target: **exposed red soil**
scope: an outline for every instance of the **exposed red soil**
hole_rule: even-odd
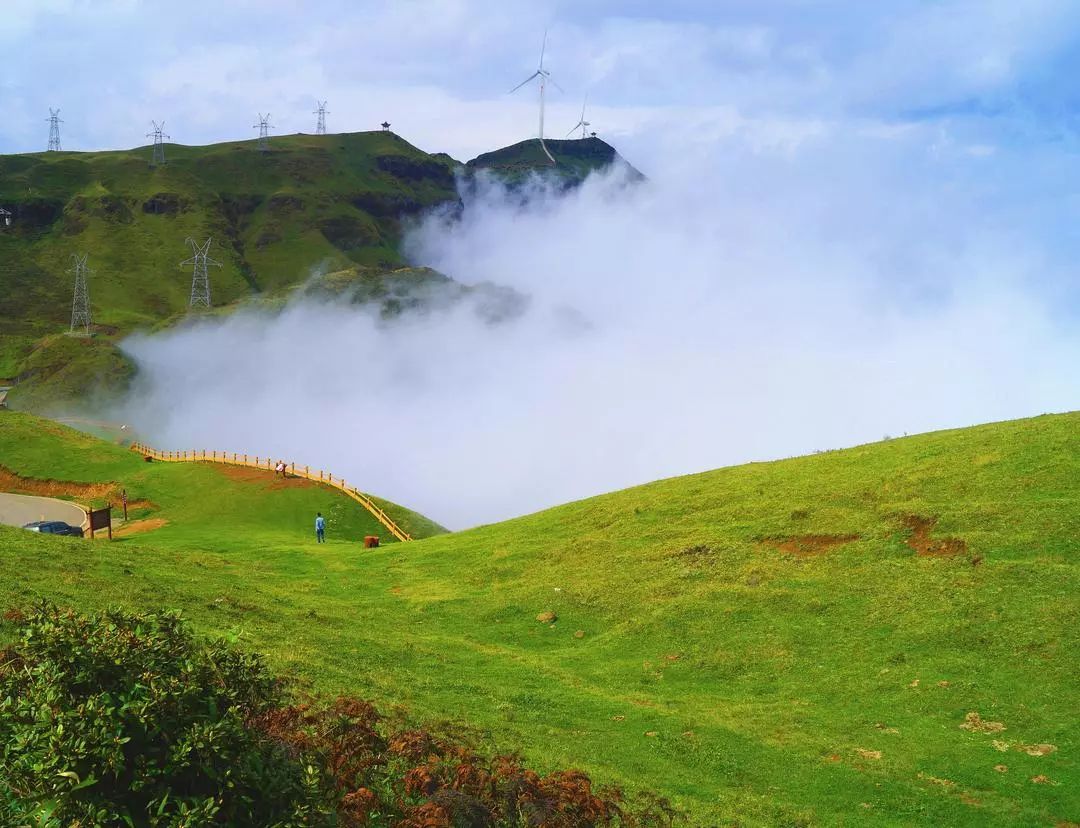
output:
[[[315,486],[314,482],[305,478],[289,476],[283,477],[270,470],[242,466],[220,465],[218,469],[222,475],[236,482],[261,484],[269,490],[278,490],[286,488],[305,488]]]
[[[114,529],[114,535],[119,537],[144,533],[160,528],[168,524],[168,520],[161,518],[151,518],[131,522]]]
[[[121,486],[115,482],[101,482],[91,483],[35,478],[22,476],[0,465],[0,491],[49,497],[68,497],[82,501],[103,500],[112,503],[116,509],[121,502]],[[140,509],[158,509],[157,505],[147,500],[128,500],[129,510]]]
[[[810,557],[823,554],[836,547],[858,540],[861,537],[857,534],[845,534],[843,535],[803,535],[775,538],[765,538],[760,541],[780,551],[800,557]]]
[[[109,499],[112,495],[119,499],[118,485],[112,482],[86,483],[48,479],[40,479],[24,477],[0,465],[0,490],[51,497],[63,496],[87,499]]]
[[[966,542],[959,538],[950,537],[937,539],[932,538],[931,534],[937,522],[936,516],[929,518],[913,514],[902,516],[901,522],[905,529],[909,530],[910,534],[905,542],[918,556],[927,557],[950,557],[965,554],[967,550]]]

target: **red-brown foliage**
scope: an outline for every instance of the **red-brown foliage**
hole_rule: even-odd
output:
[[[589,776],[579,770],[556,771],[545,776],[523,767],[518,757],[500,756],[488,760],[468,748],[419,729],[383,733],[381,717],[370,703],[341,697],[325,708],[300,705],[269,711],[252,723],[290,750],[320,763],[329,784],[338,792],[340,816],[344,825],[365,826],[376,822],[411,828],[503,828],[597,828],[671,826],[677,815],[664,799],[654,798],[630,809],[618,789],[595,789]]]

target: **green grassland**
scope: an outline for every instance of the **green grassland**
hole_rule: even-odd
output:
[[[465,171],[469,175],[483,169],[508,183],[519,184],[539,172],[551,177],[569,187],[578,185],[593,171],[616,165],[624,168],[632,180],[643,180],[644,176],[621,157],[615,148],[598,138],[592,137],[584,139],[561,140],[545,138],[544,145],[556,163],[552,164],[539,139],[531,139],[481,155],[467,163]]]
[[[379,535],[388,544],[396,541],[361,505],[330,488],[296,478],[283,480],[268,472],[210,464],[147,462],[136,452],[50,421],[18,412],[0,413],[0,467],[28,481],[26,488],[9,485],[8,490],[40,493],[33,487],[43,481],[57,481],[58,495],[98,508],[109,501],[117,508],[120,489],[125,489],[130,503],[129,521],[155,527],[150,534],[135,533],[131,539],[152,538],[155,547],[180,549],[219,548],[219,539],[228,537],[227,546],[252,552],[274,545],[290,548],[313,538],[314,515],[321,510],[328,520],[328,536],[337,543],[353,549],[366,534]],[[408,532],[420,537],[446,531],[435,523],[399,505],[379,500],[379,505]],[[85,496],[76,489],[64,493],[63,481],[87,484],[112,484],[116,486],[90,488]]]
[[[326,295],[335,282],[326,276],[346,274],[354,297],[379,302],[390,315],[409,309],[427,292],[450,280],[423,267],[407,268],[400,250],[405,225],[429,209],[458,203],[456,174],[470,169],[444,154],[426,154],[390,131],[273,137],[268,153],[258,151],[255,140],[196,147],[166,144],[167,164],[150,167],[150,147],[104,152],[57,152],[0,156],[0,204],[14,214],[11,227],[0,227],[0,384],[17,384],[8,401],[13,407],[51,413],[67,411],[123,393],[135,369],[116,345],[127,333],[172,325],[186,314],[192,271],[178,265],[191,255],[184,239],[214,238],[211,255],[222,267],[211,267],[212,300],[218,313],[228,313],[252,300],[279,306],[295,288],[313,284]],[[552,143],[560,160],[559,179],[573,184],[619,158],[613,149],[597,139]],[[71,311],[71,255],[88,253],[91,272],[88,282],[95,337],[80,342],[58,335],[67,330]],[[475,164],[513,181],[530,169],[551,172],[547,159],[529,152],[532,141],[478,158]]]
[[[236,635],[309,691],[365,695],[429,723],[447,720],[491,749],[518,749],[540,769],[577,764],[599,778],[672,796],[697,825],[1059,825],[1080,819],[1080,735],[1076,728],[1080,647],[1080,412],[924,435],[778,462],[755,464],[668,480],[571,504],[508,522],[366,552],[341,539],[319,548],[305,533],[314,495],[230,483],[226,503],[220,469],[184,465],[145,469],[130,454],[29,417],[0,416],[0,458],[19,474],[89,480],[132,479],[170,516],[170,525],[108,545],[0,531],[0,605],[47,597],[85,610],[110,605],[180,608],[202,631]],[[908,544],[947,554],[920,556]]]
[[[191,271],[177,265],[191,254],[184,239],[213,237],[212,297],[216,306],[234,306],[239,300],[303,283],[315,273],[363,265],[385,269],[403,264],[399,251],[403,222],[432,206],[457,201],[453,160],[426,154],[389,131],[321,136],[293,135],[272,139],[270,152],[259,152],[251,141],[196,147],[166,145],[167,164],[151,169],[149,148],[93,153],[61,152],[0,156],[0,204],[13,213],[13,226],[0,229],[0,379],[18,381],[9,404],[27,410],[54,411],[122,393],[135,369],[115,345],[126,333],[171,323],[183,315],[189,299]],[[89,254],[89,291],[96,336],[90,341],[57,336],[67,329],[71,311],[70,256]]]
[[[320,266],[343,267],[353,264],[398,264],[402,218],[456,198],[452,165],[417,149],[389,131],[324,136],[294,135],[273,138],[270,152],[261,153],[251,141],[196,147],[166,145],[167,164],[151,169],[148,148],[123,151],[0,156],[0,202],[14,213],[14,225],[0,234],[0,259],[4,260],[1,334],[62,328],[70,313],[70,277],[65,274],[71,253],[89,253],[91,303],[99,325],[124,329],[155,323],[186,308],[191,274],[177,265],[190,254],[184,239],[215,237],[211,255],[223,264],[213,275],[214,302],[227,303],[250,293],[299,282]]]

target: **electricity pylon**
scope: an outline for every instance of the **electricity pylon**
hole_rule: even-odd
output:
[[[63,122],[58,116],[60,109],[54,110],[50,107],[50,116],[48,120],[50,125],[48,151],[61,151],[60,133],[59,124]]]
[[[257,146],[257,149],[262,152],[269,151],[269,145],[270,113],[267,113],[265,117],[259,112],[259,123],[252,127],[260,130]]]
[[[90,272],[87,266],[88,253],[81,256],[72,254],[71,258],[73,263],[72,268],[66,272],[70,274],[73,273],[75,277],[70,332],[74,334],[79,327],[84,335],[89,335],[92,322],[88,295],[87,276]]]
[[[153,129],[152,133],[147,133],[145,137],[151,137],[154,139],[152,151],[151,167],[166,164],[164,148],[162,138],[171,138],[171,136],[163,133],[164,121],[159,124],[155,121],[152,121]]]
[[[312,113],[317,115],[316,135],[326,135],[326,130],[325,115],[327,114],[326,101],[317,101],[317,110]]]
[[[204,244],[200,245],[188,237],[185,242],[191,246],[193,255],[179,264],[180,267],[191,265],[193,269],[193,275],[189,306],[189,311],[197,307],[211,308],[211,297],[208,272],[208,264],[221,267],[221,263],[214,260],[207,255],[213,239],[209,237]]]

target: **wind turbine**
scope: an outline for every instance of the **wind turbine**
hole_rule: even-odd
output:
[[[544,68],[544,56],[546,49],[546,39],[547,33],[545,29],[538,68],[535,72],[511,90],[510,95],[534,80],[539,78],[539,99],[540,103],[539,116],[539,131],[538,135],[542,149],[552,164],[556,164],[555,160],[548,150],[544,142],[545,87],[548,80],[562,92],[561,88],[553,79],[550,72]]]
[[[585,112],[588,96],[586,95],[583,105],[581,115],[579,121],[567,134],[567,138],[580,127],[581,129],[581,139],[585,140],[588,136],[588,128],[591,123],[585,120]]]

